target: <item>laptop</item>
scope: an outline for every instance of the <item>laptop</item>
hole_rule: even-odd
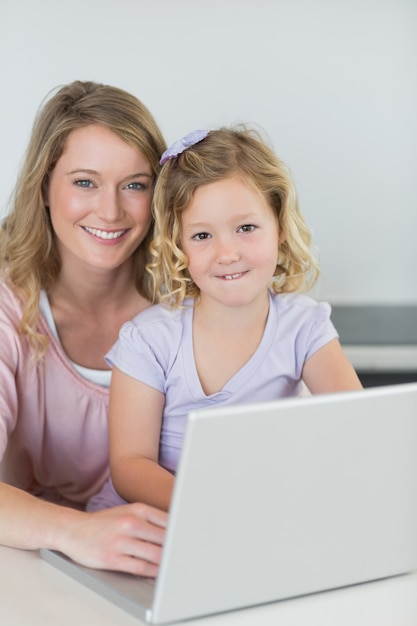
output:
[[[56,552],[41,550],[44,559],[147,623],[164,624],[262,604],[397,575],[417,569],[417,382],[238,406],[220,406],[194,411],[189,414],[183,449],[177,474],[160,568],[156,581],[131,575],[85,568]]]

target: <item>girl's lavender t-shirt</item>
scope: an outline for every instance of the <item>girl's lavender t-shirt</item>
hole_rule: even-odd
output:
[[[188,412],[194,409],[221,404],[236,404],[274,400],[279,398],[299,395],[302,389],[301,375],[304,363],[315,352],[338,335],[330,319],[330,304],[317,302],[307,296],[298,294],[270,294],[270,309],[263,337],[256,351],[246,364],[227,382],[221,391],[212,395],[206,395],[201,386],[195,364],[193,352],[192,331],[193,312],[192,301],[186,301],[184,309],[171,311],[160,305],[150,307],[122,326],[118,341],[105,358],[110,365],[116,365],[120,370],[165,394],[165,402],[160,441],[159,464],[174,473],[178,464]]]

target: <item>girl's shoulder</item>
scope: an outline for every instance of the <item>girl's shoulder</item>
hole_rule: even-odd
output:
[[[271,300],[273,304],[270,308],[270,324],[274,328],[275,338],[281,342],[286,342],[286,346],[291,346],[298,359],[302,363],[318,349],[338,336],[337,332],[331,320],[331,308],[329,303],[317,300],[304,294],[295,293],[273,295]]]
[[[187,334],[192,323],[193,308],[192,301],[185,301],[183,307],[179,308],[171,309],[164,305],[157,304],[149,307],[141,312],[130,321],[125,323],[120,330],[119,336],[119,340],[131,342],[138,346],[144,343],[152,347],[156,352],[165,351],[168,343],[174,352],[182,340],[185,334]]]
[[[271,293],[271,306],[275,313],[280,317],[286,316],[287,317],[301,318],[325,323],[329,319],[331,314],[331,307],[329,303],[324,301],[319,301],[306,294],[295,292],[289,293],[281,293],[279,294]]]
[[[189,306],[179,309],[170,309],[162,305],[154,305],[147,308],[121,327],[118,340],[106,356],[106,361],[111,365],[116,365],[125,372],[135,377],[139,377],[138,372],[139,363],[147,363],[141,367],[143,371],[150,372],[150,367],[156,363],[166,372],[177,359],[178,352],[184,344],[184,337],[189,336],[193,307]]]
[[[157,304],[152,305],[141,312],[132,319],[130,323],[139,329],[143,329],[146,327],[156,327],[171,326],[173,327],[184,321],[191,315],[193,310],[192,301],[185,301],[182,307],[172,309],[165,305]]]
[[[330,310],[331,308],[329,303],[324,301],[319,301],[303,293],[295,292],[276,294],[270,291],[271,300],[274,304],[275,308],[280,309],[290,309],[294,308],[307,309],[323,309]]]

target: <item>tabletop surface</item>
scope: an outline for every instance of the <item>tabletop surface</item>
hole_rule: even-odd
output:
[[[142,622],[116,606],[98,594],[85,587],[41,559],[38,552],[23,551],[0,546],[0,607],[1,623],[10,626],[85,626],[141,626]],[[206,618],[185,622],[190,626],[314,626],[417,626],[417,571],[409,574],[332,591],[312,595]]]

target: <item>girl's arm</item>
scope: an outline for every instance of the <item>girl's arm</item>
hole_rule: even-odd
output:
[[[134,504],[116,507],[93,513],[87,513],[41,500],[22,490],[0,482],[0,544],[25,549],[33,549],[48,548],[60,551],[76,561],[88,567],[117,570],[139,575],[154,577],[157,573],[167,518],[166,514],[146,505]]]
[[[110,465],[113,484],[120,495],[127,501],[147,503],[168,512],[174,483],[174,476],[158,464],[159,447],[162,419],[165,397],[163,393],[125,374],[113,366],[110,393],[109,416]]]
[[[353,367],[344,352],[338,339],[333,339],[328,343],[314,353],[305,363],[303,369],[302,378],[312,394],[327,393],[339,391],[361,389],[362,385]]]

